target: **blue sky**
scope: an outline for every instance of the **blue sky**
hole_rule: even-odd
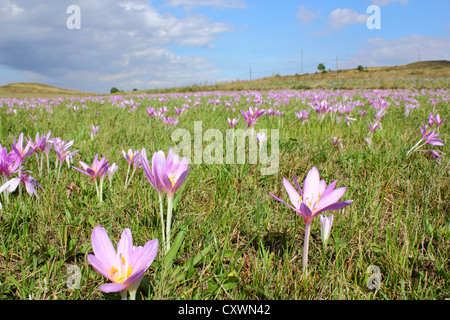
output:
[[[0,85],[16,82],[40,82],[60,87],[107,94],[112,86],[125,90],[157,88],[250,79],[250,70],[253,79],[277,74],[284,75],[316,72],[318,63],[324,63],[327,69],[335,70],[337,57],[339,68],[355,68],[359,65],[368,66],[397,65],[423,60],[450,60],[450,2],[446,0],[380,0],[352,1],[324,0],[320,1],[266,0],[103,0],[99,1],[79,0],[1,0],[0,6]],[[71,4],[80,7],[80,29],[68,29],[66,23],[71,14],[65,11]],[[380,29],[369,29],[366,23],[369,16],[366,9],[371,5],[377,5],[380,11]]]

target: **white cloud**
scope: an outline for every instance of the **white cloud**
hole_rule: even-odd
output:
[[[24,11],[24,9],[20,7],[13,3],[12,3],[8,0],[6,0],[3,5],[0,9],[3,14],[8,15],[16,16]]]
[[[319,14],[313,11],[308,10],[304,5],[300,5],[298,8],[296,15],[297,19],[301,22],[300,23],[307,25],[311,25],[312,24],[314,19],[318,18],[321,16]]]
[[[358,65],[368,66],[369,67],[389,65],[400,65],[414,62],[418,60],[419,54],[422,61],[429,60],[450,60],[450,37],[444,37],[424,36],[414,34],[407,37],[399,38],[391,40],[376,38],[371,38],[367,40],[368,45],[361,50],[355,53],[351,61],[345,62],[346,67],[353,68]]]
[[[403,4],[403,5],[407,5],[408,4],[408,0],[373,0],[372,3],[376,5],[386,5],[390,3],[397,2],[399,2]]]
[[[243,0],[169,0],[167,4],[174,7],[180,6],[189,7],[214,7],[223,9],[226,8],[247,8],[247,3]]]
[[[308,34],[313,37],[320,36],[326,36],[330,34],[335,31],[339,30],[347,26],[355,24],[365,24],[369,16],[365,14],[358,13],[352,9],[346,8],[337,8],[330,13],[327,18],[327,28],[317,31],[313,31]]]
[[[328,19],[328,24],[332,27],[337,29],[353,24],[363,24],[367,22],[368,15],[359,13],[351,9],[347,8],[338,8],[331,12],[327,19]]]
[[[167,48],[188,47],[213,48],[215,39],[218,34],[234,30],[229,24],[213,21],[204,15],[185,12],[180,16],[164,12],[145,1],[140,0],[117,2],[113,0],[92,1],[78,0],[81,14],[81,30],[69,30],[66,26],[66,20],[70,15],[66,13],[66,8],[71,3],[58,0],[48,0],[44,2],[33,2],[25,0],[16,0],[13,5],[10,1],[0,1],[0,68],[36,75],[54,85],[75,89],[85,90],[86,85],[92,92],[108,92],[113,85],[127,90],[140,79],[142,84],[166,84],[172,86],[175,81],[181,86],[183,81],[190,83],[204,81],[213,77],[212,67],[204,58],[178,55]],[[116,86],[115,81],[121,81]]]

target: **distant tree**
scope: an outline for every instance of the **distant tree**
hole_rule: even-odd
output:
[[[116,93],[119,91],[116,87],[112,87],[110,90],[110,92],[111,94]]]
[[[357,68],[357,70],[361,71],[360,72],[364,71],[364,67],[361,65],[360,64]]]
[[[320,72],[324,72],[326,69],[325,65],[322,63],[320,63],[317,68]]]
[[[135,87],[132,91],[138,91]]]

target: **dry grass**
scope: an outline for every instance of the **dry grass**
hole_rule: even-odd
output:
[[[95,94],[73,90],[60,88],[39,83],[12,83],[4,86],[0,86],[0,98],[23,98],[21,99],[30,98],[53,98],[62,97],[85,96],[95,96]]]

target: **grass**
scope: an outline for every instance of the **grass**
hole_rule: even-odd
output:
[[[383,129],[375,131],[371,148],[366,145],[367,123],[376,114],[366,95],[371,90],[333,91],[276,91],[288,104],[280,103],[278,109],[285,111],[280,123],[277,116],[263,115],[255,129],[280,129],[280,164],[276,175],[260,175],[261,164],[192,164],[187,179],[177,194],[172,227],[172,252],[164,257],[160,249],[156,259],[145,275],[138,293],[137,299],[212,299],[274,300],[315,299],[390,299],[450,299],[450,281],[449,152],[447,144],[439,149],[446,153],[439,166],[430,156],[417,152],[406,159],[405,154],[420,137],[419,126],[427,122],[430,111],[450,120],[448,90],[439,93],[440,102],[434,108],[429,99],[436,98],[437,90],[428,90],[423,92],[387,90],[377,92],[392,103],[382,121]],[[29,137],[52,130],[52,136],[75,141],[72,150],[80,149],[72,164],[78,166],[78,161],[91,162],[96,154],[120,165],[111,186],[105,181],[103,203],[99,204],[92,180],[64,164],[58,183],[53,164],[56,155],[51,152],[50,171],[39,177],[34,155],[24,164],[45,190],[38,190],[39,199],[24,192],[11,194],[9,204],[1,197],[3,208],[0,212],[0,299],[120,299],[120,294],[104,294],[97,288],[107,281],[88,264],[87,254],[92,253],[90,238],[94,225],[103,226],[116,244],[124,228],[131,228],[135,245],[142,245],[148,240],[161,237],[157,196],[141,170],[137,171],[128,187],[124,187],[127,165],[120,150],[146,148],[149,155],[158,150],[166,152],[174,143],[170,136],[175,129],[184,128],[194,137],[193,122],[202,120],[203,133],[210,128],[225,130],[229,128],[225,118],[239,117],[239,110],[248,108],[247,97],[255,98],[256,92],[220,92],[221,101],[232,101],[235,112],[221,104],[214,107],[209,101],[220,93],[167,95],[168,101],[159,101],[157,97],[142,94],[131,97],[121,96],[119,101],[132,100],[141,104],[135,110],[121,106],[110,96],[85,98],[86,109],[81,108],[76,112],[66,106],[70,99],[55,100],[51,114],[44,108],[48,101],[31,108],[14,104],[15,112],[8,113],[8,99],[2,100],[0,142],[10,150],[10,144],[22,132]],[[355,203],[334,213],[335,218],[327,248],[322,247],[318,217],[312,223],[309,253],[309,276],[302,275],[302,258],[304,223],[292,210],[270,197],[269,191],[287,201],[281,178],[296,175],[300,183],[314,164],[327,184],[335,180],[347,189],[343,199],[353,199]],[[301,124],[293,112],[306,108],[314,92],[331,101],[340,101],[345,93],[365,103],[365,107],[358,107],[350,114],[356,119],[350,127],[327,114],[322,122],[312,111],[307,123]],[[173,107],[189,103],[191,108],[180,115],[178,125],[167,130],[163,122],[155,118],[150,121],[145,108],[168,106],[170,115],[174,116]],[[378,266],[381,273],[381,286],[377,291],[368,288],[370,266]],[[418,101],[421,105],[405,118],[403,94]],[[263,107],[268,108],[278,97],[272,93],[262,91]],[[75,270],[80,272],[80,287],[73,289],[69,285]],[[344,139],[344,149],[333,148],[333,135]],[[444,123],[440,130],[442,140],[449,141],[448,123]],[[90,137],[90,124],[100,125],[100,130],[92,141]],[[369,111],[361,120],[357,108]],[[199,107],[192,107],[195,100],[200,100]],[[30,119],[29,113],[38,116],[37,120]],[[203,150],[211,143],[203,140]],[[72,98],[73,105],[83,105]],[[242,118],[237,127],[244,127]]]

